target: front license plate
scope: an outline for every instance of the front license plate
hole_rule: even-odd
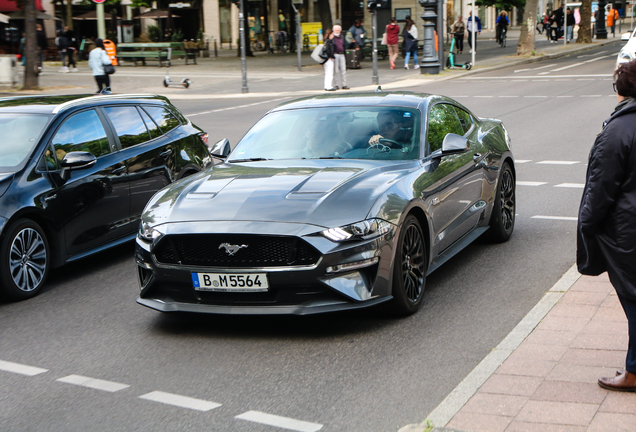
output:
[[[258,292],[267,291],[269,287],[266,273],[234,273],[230,274],[226,273],[191,273],[194,289],[198,291],[244,292]]]

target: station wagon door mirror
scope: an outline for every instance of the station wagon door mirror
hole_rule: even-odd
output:
[[[89,152],[76,151],[78,152],[70,152],[66,154],[60,164],[62,168],[62,172],[61,174],[63,179],[68,180],[71,170],[85,169],[93,166],[96,162],[96,157]]]
[[[445,137],[442,144],[442,155],[461,153],[467,151],[469,148],[468,140],[464,137],[453,133],[448,133]]]
[[[228,139],[222,139],[213,145],[210,151],[211,156],[222,159],[226,159],[230,153],[231,149],[230,143]]]

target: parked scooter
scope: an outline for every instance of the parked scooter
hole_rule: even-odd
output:
[[[173,81],[171,80],[169,71],[171,62],[171,48],[168,48],[167,65],[166,75],[163,81],[164,87],[175,86],[182,86],[187,89],[190,86],[191,82],[188,78],[185,78],[179,82]]]
[[[455,64],[455,56],[454,51],[456,39],[457,38],[453,37],[451,44],[450,49],[449,55],[446,61],[446,67],[450,69],[456,69],[454,68],[470,70],[472,67],[472,62],[468,61],[462,65],[460,64]],[[454,33],[454,36],[463,34],[461,33]]]

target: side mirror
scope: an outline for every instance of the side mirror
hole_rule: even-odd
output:
[[[630,39],[632,33],[630,32],[626,32],[621,35],[621,39],[622,41],[626,41]]]
[[[85,169],[93,166],[96,162],[96,157],[89,152],[84,152],[79,151],[75,152],[68,152],[60,163],[61,168],[62,166],[62,178],[68,181],[68,175],[72,170]]]
[[[230,153],[231,149],[230,143],[228,139],[222,139],[214,144],[210,150],[211,156],[221,159],[226,159]]]
[[[458,153],[466,152],[469,148],[468,140],[464,137],[452,133],[448,133],[445,137],[442,144],[442,155]]]

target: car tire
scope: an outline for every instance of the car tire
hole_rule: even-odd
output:
[[[504,163],[497,187],[495,199],[489,225],[490,229],[485,233],[488,240],[495,243],[501,243],[509,240],[514,229],[515,219],[515,204],[516,199],[515,184],[515,179],[510,163]]]
[[[42,288],[46,280],[51,264],[51,259],[49,245],[45,233],[37,223],[29,219],[21,219],[8,226],[0,241],[0,292],[5,298],[16,301],[23,300],[36,296]]]
[[[397,245],[393,270],[393,299],[391,305],[392,312],[396,315],[403,316],[408,316],[418,311],[421,305],[425,289],[426,276],[428,263],[426,245],[419,222],[413,215],[408,215],[401,229]]]

